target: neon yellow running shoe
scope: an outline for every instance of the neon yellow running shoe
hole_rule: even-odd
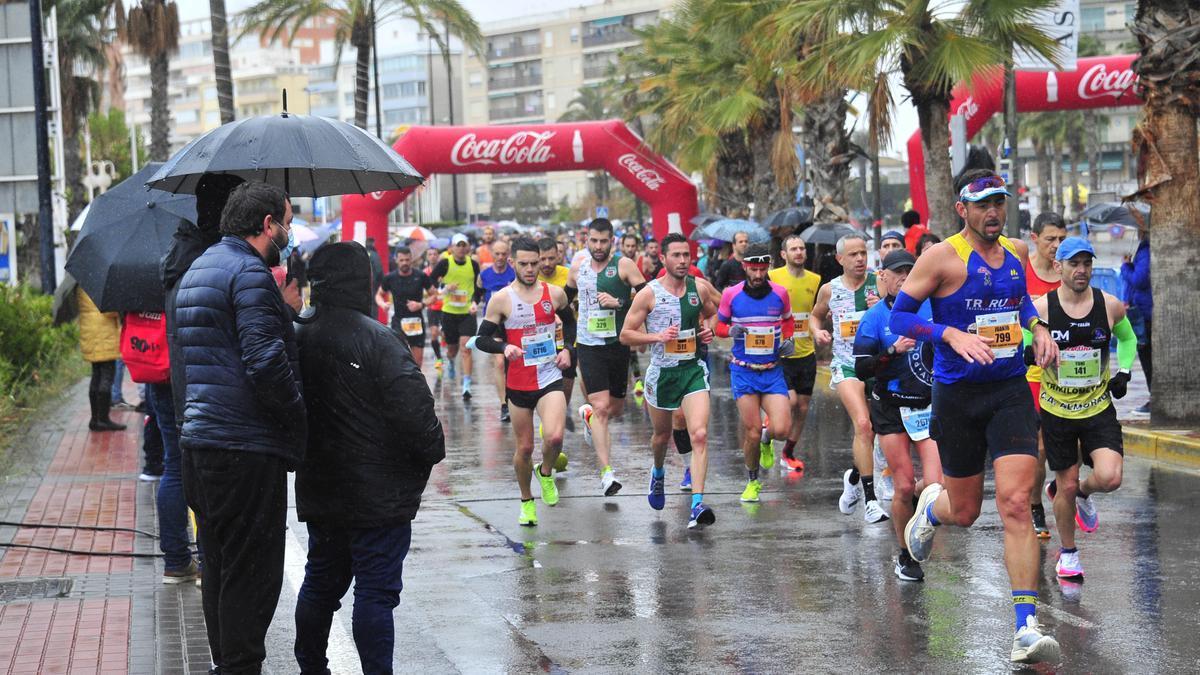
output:
[[[537,525],[537,518],[535,502],[532,500],[521,502],[520,510],[519,525],[532,527]]]
[[[641,395],[644,391],[644,386],[643,382],[640,378],[635,381],[634,389],[635,395]]]
[[[554,468],[555,472],[565,472],[568,467],[568,458],[567,453],[561,451],[555,461]]]
[[[765,442],[760,442],[760,467],[768,469],[774,465],[775,460],[772,442],[769,440]]]
[[[559,500],[558,490],[553,477],[553,469],[550,476],[543,476],[540,470],[542,464],[539,462],[532,467],[541,487],[541,495],[543,503],[549,506],[553,506],[557,504]]]
[[[761,480],[749,480],[747,485],[740,498],[741,502],[755,503],[760,502],[759,497],[762,487]]]

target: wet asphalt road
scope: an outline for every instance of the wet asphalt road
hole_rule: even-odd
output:
[[[745,480],[726,368],[715,366],[707,503],[715,509],[718,522],[701,533],[685,529],[690,497],[676,488],[684,467],[674,449],[668,450],[668,504],[664,512],[650,510],[645,497],[650,465],[649,420],[632,404],[614,429],[613,464],[625,488],[612,499],[601,496],[594,454],[579,433],[567,433],[569,472],[558,480],[562,501],[552,509],[538,502],[539,527],[518,527],[518,495],[511,466],[512,430],[497,420],[498,404],[484,360],[476,356],[475,398],[465,404],[459,396],[461,379],[437,378],[430,361],[426,365],[447,434],[448,459],[435,469],[416,522],[396,626],[397,672],[939,672],[1009,672],[1012,620],[999,520],[991,500],[972,530],[940,528],[924,584],[902,583],[891,572],[896,549],[891,523],[867,525],[860,514],[845,517],[836,508],[841,473],[849,466],[849,423],[829,391],[819,391],[801,447],[808,468],[802,478],[765,470],[762,504],[745,506],[737,500]],[[1197,672],[1200,668],[1200,540],[1195,515],[1200,507],[1200,475],[1129,459],[1121,491],[1097,497],[1102,527],[1079,538],[1086,583],[1062,586],[1053,574],[1058,535],[1043,546],[1040,620],[1061,642],[1064,658],[1058,672]],[[305,531],[292,510],[285,589],[268,638],[268,672],[294,672],[292,618],[296,590],[302,580]],[[329,646],[333,672],[360,672],[351,637],[351,591],[336,618]]]

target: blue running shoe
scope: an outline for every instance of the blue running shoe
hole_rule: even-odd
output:
[[[665,507],[665,478],[655,478],[652,472],[649,485],[648,502],[652,509],[661,510]]]
[[[686,467],[684,477],[680,483],[679,488],[683,491],[692,492],[692,479],[690,471],[690,467]]]
[[[695,529],[715,523],[715,514],[712,509],[708,507],[702,502],[692,508],[688,525],[688,529]]]

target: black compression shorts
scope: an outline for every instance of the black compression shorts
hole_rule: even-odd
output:
[[[1037,458],[1038,418],[1033,406],[1032,397],[1024,375],[1005,380],[984,383],[960,382],[952,384],[935,383],[933,387],[930,435],[938,444],[943,473],[953,478],[965,478],[983,473],[988,455],[994,460],[1005,455],[1023,454]]]

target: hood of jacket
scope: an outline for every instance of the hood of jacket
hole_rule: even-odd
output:
[[[321,305],[349,308],[371,317],[375,311],[372,293],[372,273],[367,250],[356,242],[341,242],[320,247],[310,261],[307,268],[308,280],[311,287],[311,300],[320,312]]]
[[[171,246],[161,262],[160,271],[165,291],[172,289],[189,269],[194,261],[210,247],[222,238],[218,230],[203,230],[191,222],[182,222],[175,232]]]

